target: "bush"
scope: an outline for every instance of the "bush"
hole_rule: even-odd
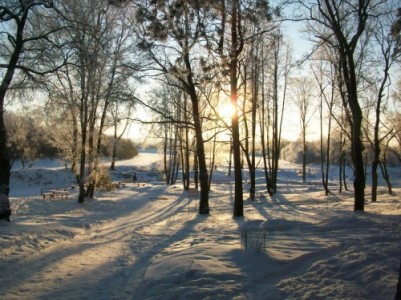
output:
[[[112,190],[112,183],[111,179],[110,174],[107,168],[101,168],[100,170],[99,168],[97,175],[96,188],[100,189],[101,190],[105,190],[109,191]]]
[[[134,158],[138,153],[138,152],[134,143],[129,139],[122,139],[124,138],[117,140],[117,143],[116,158],[122,160]],[[110,136],[106,136],[103,138],[102,149],[101,147],[101,152],[104,157],[111,157],[112,153],[114,138]]]
[[[282,150],[282,155],[283,159],[293,163],[302,163],[302,154],[303,156],[302,143],[299,141],[293,141],[285,145]],[[313,163],[320,163],[320,146],[318,142],[307,142],[306,153],[306,164]]]

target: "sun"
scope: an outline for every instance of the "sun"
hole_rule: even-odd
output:
[[[235,112],[234,108],[231,103],[226,103],[219,106],[218,111],[220,118],[227,120],[231,119]]]

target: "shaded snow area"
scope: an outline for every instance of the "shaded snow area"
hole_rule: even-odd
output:
[[[364,213],[354,213],[352,192],[337,193],[336,182],[332,182],[332,195],[325,196],[321,187],[317,169],[310,168],[307,183],[303,184],[296,165],[283,163],[279,176],[278,194],[271,197],[264,191],[262,171],[258,172],[258,190],[256,201],[244,200],[244,218],[234,219],[232,213],[234,190],[232,180],[221,166],[214,173],[214,184],[210,193],[210,216],[196,215],[197,200],[190,199],[180,184],[168,186],[156,180],[153,169],[157,164],[158,154],[143,153],[131,161],[120,161],[112,175],[114,180],[125,181],[125,186],[108,191],[98,191],[94,198],[83,204],[78,204],[76,188],[68,191],[72,194],[66,199],[44,199],[39,195],[42,188],[69,186],[74,178],[63,165],[55,162],[45,165],[39,164],[30,169],[13,168],[11,198],[13,213],[10,224],[0,219],[0,299],[373,299],[393,299],[395,292],[401,255],[401,225],[400,177],[399,170],[393,170],[394,195],[389,197],[381,187],[377,203],[367,202]],[[140,185],[129,180],[133,172],[138,174]]]

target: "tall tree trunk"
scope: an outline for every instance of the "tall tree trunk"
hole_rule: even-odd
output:
[[[85,60],[84,53],[80,53],[80,92],[81,90],[80,107],[79,111],[80,113],[80,118],[81,140],[80,158],[79,177],[79,188],[78,203],[84,203],[85,199],[85,179],[86,157],[87,138],[88,116],[88,90],[87,86],[89,86],[87,73]]]
[[[11,162],[7,146],[7,133],[4,121],[4,114],[5,110],[4,107],[6,94],[9,88],[12,81],[19,58],[23,48],[23,35],[24,29],[28,15],[28,9],[20,18],[17,27],[17,31],[14,49],[13,53],[12,53],[6,70],[2,81],[0,87],[0,193],[6,194],[8,197],[10,186],[10,180]]]
[[[281,131],[283,122],[285,99],[286,101],[286,96],[288,73],[288,68],[285,72],[282,103],[281,114],[279,114],[279,98],[278,94],[279,88],[279,61],[280,47],[281,43],[280,37],[275,36],[274,41],[274,53],[273,76],[273,83],[272,116],[272,124],[271,159],[271,170],[272,192],[277,194],[277,180],[279,164],[280,153],[281,147]],[[288,64],[288,55],[286,58],[286,69]]]
[[[347,96],[348,104],[351,110],[352,115],[351,138],[351,150],[354,169],[354,211],[364,211],[365,191],[365,176],[363,155],[362,130],[361,132],[363,118],[361,109],[358,101],[356,73],[352,55],[351,54],[343,58],[343,72],[348,94]]]
[[[389,78],[389,70],[391,66],[391,61],[390,57],[391,53],[391,47],[383,48],[382,44],[382,53],[384,57],[385,63],[384,70],[384,76],[381,82],[377,95],[376,108],[375,112],[376,116],[374,128],[374,135],[373,146],[374,156],[372,164],[372,176],[371,199],[372,202],[376,202],[377,198],[377,191],[378,181],[377,168],[380,163],[381,145],[381,141],[379,137],[380,126],[380,122],[381,106],[388,78]]]
[[[197,97],[195,90],[194,89],[192,94],[191,92],[191,98],[192,102],[194,119],[196,142],[197,155],[199,168],[200,195],[199,208],[199,214],[209,214],[209,196],[208,177],[208,173],[206,163],[206,159],[204,145],[202,129],[198,105],[199,105]]]
[[[90,119],[89,123],[88,140],[88,148],[87,146],[88,152],[87,160],[88,170],[88,180],[86,189],[85,194],[86,197],[93,198],[93,197],[95,186],[97,179],[96,180],[97,175],[94,171],[95,151],[94,140],[95,128],[95,121],[93,115]],[[92,109],[94,109],[93,106]]]
[[[234,109],[234,112],[232,116],[232,129],[233,147],[235,186],[234,205],[234,211],[233,213],[234,217],[239,217],[243,216],[243,194],[242,177],[241,162],[240,139],[239,131],[238,112],[238,97],[237,78],[238,56],[242,48],[237,44],[242,42],[238,40],[238,9],[239,5],[238,0],[234,0],[232,3],[231,28],[231,44],[230,75],[231,102]]]
[[[194,122],[195,135],[196,141],[196,148],[199,170],[200,193],[199,210],[199,214],[209,214],[209,201],[208,172],[206,162],[206,158],[204,146],[203,134],[202,129],[201,116],[199,110],[199,102],[198,97],[193,80],[192,75],[192,69],[190,60],[188,52],[185,52],[183,57],[186,68],[188,72],[187,79],[187,92],[190,98],[192,105],[192,110]]]
[[[258,82],[259,73],[258,66],[258,61],[255,57],[253,77],[252,107],[251,112],[252,110],[252,116],[251,131],[252,129],[251,138],[252,146],[251,159],[251,163],[252,169],[250,169],[250,199],[255,201],[256,183],[256,125],[257,127],[256,120],[257,108],[259,87]],[[257,52],[256,55],[257,57]]]
[[[9,156],[7,145],[7,134],[3,118],[3,111],[1,111],[0,114],[0,193],[6,194],[8,196],[9,192],[10,184],[9,186],[10,180],[10,176],[11,162]]]
[[[266,106],[265,95],[265,90],[264,92],[265,87],[264,76],[262,76],[262,97],[261,102],[260,119],[259,117],[260,123],[261,147],[262,147],[262,156],[263,162],[266,187],[267,192],[271,195],[273,194],[271,188],[271,180],[269,175],[268,160],[267,162],[268,155],[266,150],[265,135],[265,127],[266,129],[265,122],[265,115],[266,111],[265,104]],[[263,52],[263,48],[262,46],[262,50]],[[262,56],[263,58],[263,53]]]
[[[180,141],[182,142],[181,150],[182,148],[182,160],[183,180],[183,184],[184,190],[188,190],[190,183],[190,155],[189,134],[189,130],[188,126],[184,126],[184,141]],[[184,97],[184,101],[183,118],[185,122],[188,122],[187,108],[188,100],[187,102],[187,97]]]

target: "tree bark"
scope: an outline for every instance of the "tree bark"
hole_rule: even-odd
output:
[[[238,0],[234,0],[232,4],[231,29],[231,42],[232,44],[230,66],[230,87],[231,101],[234,111],[232,118],[233,157],[234,165],[235,188],[234,203],[234,211],[233,213],[234,217],[239,217],[243,216],[243,192],[242,179],[241,160],[240,141],[238,117],[238,93],[237,80],[238,56],[242,48],[237,44],[242,42],[238,40],[238,33],[237,29],[238,25],[238,7],[239,5]]]
[[[187,78],[187,92],[190,98],[192,105],[192,110],[194,122],[195,135],[196,141],[196,148],[199,170],[200,195],[199,208],[199,214],[209,214],[209,191],[208,172],[206,162],[206,158],[204,146],[203,134],[202,129],[201,118],[199,110],[199,100],[196,91],[192,76],[192,69],[188,52],[185,52],[183,56],[184,62],[188,73]]]
[[[354,211],[364,211],[365,191],[365,176],[363,155],[362,130],[361,132],[363,118],[361,109],[358,101],[356,72],[353,59],[353,55],[350,53],[342,57],[343,68],[342,68],[347,89],[348,94],[347,96],[348,104],[351,110],[352,116],[351,137],[351,153],[354,169]]]
[[[10,187],[10,176],[11,162],[8,151],[7,144],[7,133],[6,128],[4,122],[4,103],[6,95],[13,78],[18,61],[22,52],[23,46],[23,34],[29,10],[25,10],[21,17],[19,18],[18,23],[15,44],[13,53],[11,55],[10,60],[2,81],[0,87],[0,191],[8,196]]]
[[[200,195],[199,214],[209,214],[209,199],[208,178],[208,173],[206,163],[206,159],[204,147],[204,143],[202,135],[202,128],[199,116],[198,104],[196,95],[195,94],[196,100],[191,96],[193,107],[194,120],[196,140],[196,142],[199,171]]]

